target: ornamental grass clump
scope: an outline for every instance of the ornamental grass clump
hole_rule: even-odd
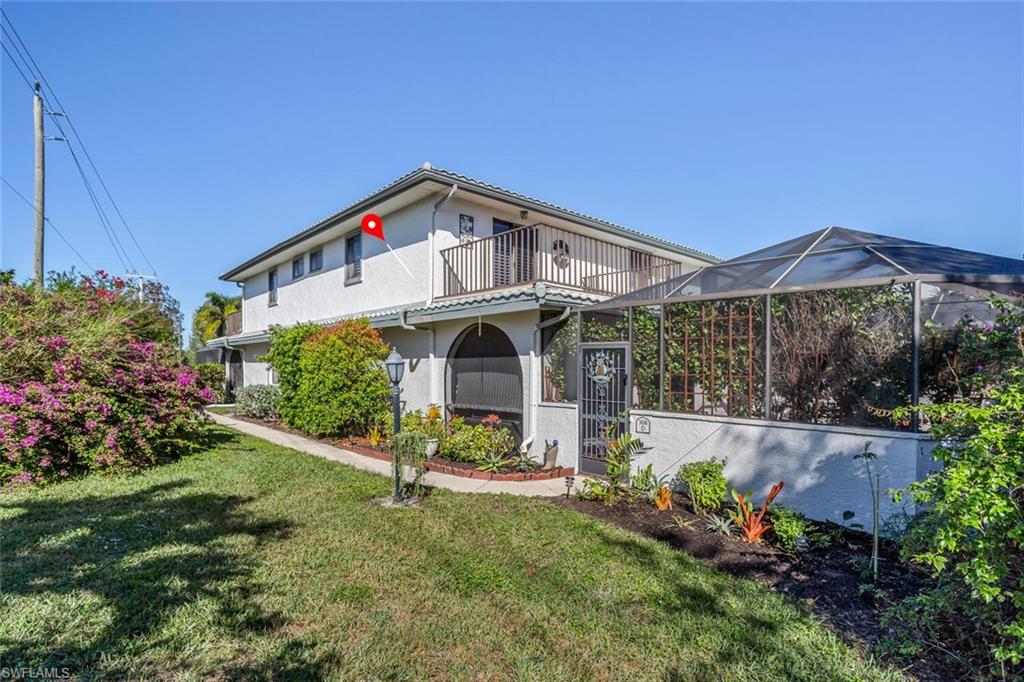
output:
[[[166,299],[126,292],[124,281],[101,272],[92,277],[55,276],[44,290],[8,283],[0,286],[0,487],[57,481],[90,470],[116,471],[133,470],[176,458],[186,451],[204,420],[200,409],[215,397],[210,388],[203,388],[195,370],[181,363],[176,344],[176,321]]]

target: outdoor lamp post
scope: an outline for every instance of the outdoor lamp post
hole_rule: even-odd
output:
[[[400,402],[400,390],[399,385],[404,373],[404,360],[394,347],[384,363],[389,379],[392,385],[393,431],[394,435],[399,434],[401,425]],[[392,452],[394,471],[394,502],[399,504],[402,500],[401,481],[401,465],[398,453]]]

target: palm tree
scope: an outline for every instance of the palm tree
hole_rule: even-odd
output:
[[[241,296],[225,296],[219,293],[211,291],[206,293],[206,299],[195,312],[193,318],[193,324],[192,343],[193,347],[204,345],[211,339],[224,335],[227,317],[240,309],[241,301]]]

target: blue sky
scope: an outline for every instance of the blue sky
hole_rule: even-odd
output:
[[[1024,251],[1024,7],[1020,3],[534,4],[7,3],[3,6],[73,118],[111,191],[157,271],[189,314],[209,288],[232,292],[216,275],[258,251],[428,160],[435,164],[727,257],[832,223],[1015,257]],[[122,273],[65,148],[55,141],[48,145],[48,216],[93,266]],[[2,71],[0,174],[32,198],[31,94],[5,56]],[[31,268],[32,211],[4,187],[0,265],[28,276]],[[47,270],[83,266],[53,234],[48,239]]]

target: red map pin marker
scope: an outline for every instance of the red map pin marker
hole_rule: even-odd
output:
[[[361,227],[362,231],[383,241],[385,240],[383,229],[383,224],[381,218],[375,214],[371,213],[365,215],[361,221]]]

